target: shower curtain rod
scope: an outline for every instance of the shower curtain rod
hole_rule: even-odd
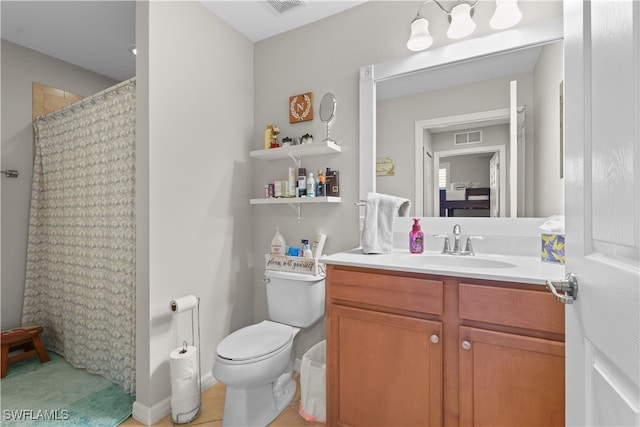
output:
[[[96,98],[111,92],[115,91],[136,81],[136,77],[135,76],[131,78],[94,94],[88,96],[80,100],[66,106],[62,108],[46,114],[37,116],[34,122],[40,120],[46,119],[65,112],[66,111],[85,104],[92,102]]]

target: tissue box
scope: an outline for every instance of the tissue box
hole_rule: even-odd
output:
[[[559,264],[565,264],[565,234],[542,234],[541,236],[541,259],[543,262],[547,262]]]

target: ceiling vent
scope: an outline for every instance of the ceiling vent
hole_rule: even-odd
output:
[[[462,145],[480,143],[482,142],[482,130],[475,130],[473,131],[464,132],[458,133],[454,133],[454,145]]]
[[[278,14],[282,14],[290,10],[303,5],[305,3],[301,0],[267,0],[267,2]]]

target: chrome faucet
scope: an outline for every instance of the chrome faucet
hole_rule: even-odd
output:
[[[454,241],[454,245],[452,253],[456,254],[461,252],[462,251],[460,242],[461,228],[459,224],[455,224],[453,228]]]
[[[461,228],[459,224],[455,224],[453,228],[453,233],[454,241],[453,250],[450,246],[449,236],[445,234],[438,234],[433,236],[439,238],[444,238],[444,245],[441,254],[462,255],[475,255],[472,246],[472,239],[484,240],[484,236],[468,236],[466,242],[465,248],[463,251],[461,244]]]

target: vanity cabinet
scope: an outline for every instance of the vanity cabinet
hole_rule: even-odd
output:
[[[334,426],[499,426],[564,425],[564,310],[542,286],[373,269],[329,264],[327,268],[327,426]]]
[[[415,278],[328,267],[330,284],[327,288],[328,301],[327,335],[327,426],[389,426],[396,425],[417,426],[442,425],[443,354],[441,341],[442,333],[442,322],[394,312],[442,313],[442,281],[422,281]]]
[[[459,375],[460,425],[477,426],[564,426],[564,319],[563,306],[555,302],[546,291],[493,286],[486,286],[461,282],[459,286],[459,316],[462,322],[473,326],[459,326]]]

